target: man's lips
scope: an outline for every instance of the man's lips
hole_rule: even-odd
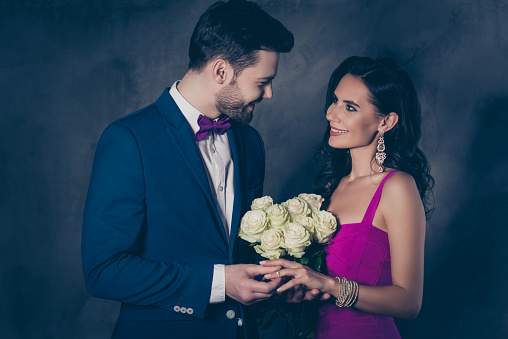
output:
[[[244,106],[244,111],[247,112],[252,113],[256,107],[254,106],[262,101],[262,98],[259,99],[251,102],[248,105]]]
[[[256,104],[260,103],[262,100],[263,99],[259,99],[257,100],[252,102],[245,107],[252,109],[250,110],[254,110]]]

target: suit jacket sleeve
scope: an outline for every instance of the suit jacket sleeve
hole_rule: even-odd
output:
[[[118,123],[114,123],[105,130],[97,146],[85,209],[82,234],[82,257],[85,282],[90,294],[96,297],[115,300],[140,305],[151,305],[172,311],[175,305],[192,305],[194,311],[193,316],[203,318],[209,299],[214,265],[178,262],[163,262],[151,260],[142,256],[142,243],[147,211],[143,165],[137,141],[130,129]]]

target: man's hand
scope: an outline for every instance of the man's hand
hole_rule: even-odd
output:
[[[285,294],[285,299],[284,297],[285,302],[290,303],[298,303],[302,301],[304,297],[304,292],[305,292],[302,286],[303,285],[297,285],[292,288],[287,290],[287,291],[281,293],[277,292],[277,294]]]
[[[290,303],[297,303],[301,302],[305,300],[307,301],[311,301],[319,297],[320,301],[324,301],[330,298],[330,293],[322,293],[317,289],[306,290],[302,285],[296,285],[289,289],[284,292],[275,292],[280,295],[285,294],[285,299],[284,297],[285,302]]]
[[[332,296],[328,293],[322,293],[317,289],[313,289],[309,290],[306,290],[304,300],[311,301],[319,297],[320,300],[323,301],[327,300]]]
[[[281,283],[281,279],[275,279],[267,281],[260,281],[253,279],[257,276],[263,276],[281,269],[281,266],[263,266],[251,264],[240,264],[236,265],[229,265],[225,266],[225,285],[226,295],[233,299],[246,305],[250,305],[259,301],[270,298]]]

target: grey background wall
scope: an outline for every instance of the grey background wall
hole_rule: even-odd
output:
[[[265,193],[280,201],[301,192],[309,192],[316,169],[313,160],[313,147],[319,143],[326,123],[322,112],[327,79],[339,62],[350,55],[391,56],[399,60],[413,76],[423,107],[423,136],[421,146],[430,159],[436,181],[435,193],[436,209],[427,229],[425,291],[422,310],[416,321],[397,321],[404,338],[505,338],[508,334],[507,210],[508,206],[506,134],[508,125],[508,0],[381,1],[257,0],[260,5],[294,32],[297,41],[293,53],[282,56],[274,87],[275,97],[257,107],[253,124],[265,139],[268,163]],[[214,1],[208,0],[171,1],[153,0],[0,0],[0,338],[109,338],[118,310],[118,303],[91,298],[85,290],[81,271],[80,252],[81,219],[95,146],[103,129],[113,120],[153,102],[171,82],[181,78],[186,71],[188,42],[197,17]]]

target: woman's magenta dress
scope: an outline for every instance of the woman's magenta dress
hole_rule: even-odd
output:
[[[383,180],[376,191],[361,223],[347,224],[341,225],[340,229],[325,250],[328,275],[343,277],[357,282],[362,285],[377,286],[383,286],[392,285],[390,255],[388,234],[382,230],[372,225],[373,220],[381,195],[384,184],[397,170],[388,174]],[[401,338],[399,333],[392,317],[384,316],[365,312],[352,308],[339,308],[333,303],[326,303],[320,307],[318,322],[315,334],[315,338],[382,338],[386,339]]]

